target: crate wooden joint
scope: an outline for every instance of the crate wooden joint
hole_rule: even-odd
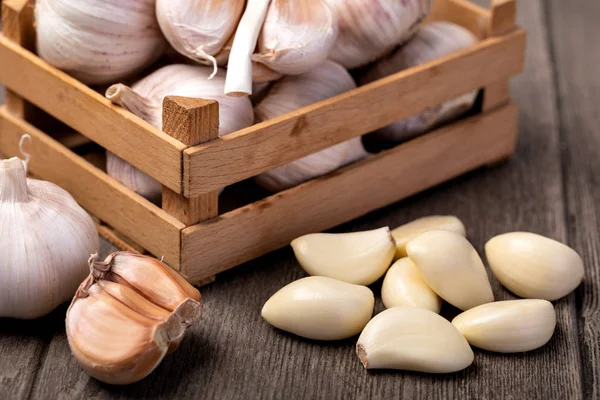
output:
[[[7,104],[0,109],[0,154],[19,156],[18,142],[23,132],[32,136],[30,169],[36,175],[61,185],[101,222],[99,230],[107,235],[119,232],[112,240],[139,251],[143,249],[164,260],[195,283],[210,280],[213,275],[288,244],[292,238],[306,233],[325,230],[477,168],[508,158],[514,152],[517,136],[517,108],[509,99],[508,80],[523,69],[525,32],[515,24],[515,0],[494,0],[489,11],[464,0],[437,0],[429,20],[447,20],[465,26],[482,40],[476,45],[309,106],[219,138],[217,102],[169,96],[163,103],[163,130],[158,130],[120,107],[114,105],[97,92],[51,66],[31,52],[35,35],[32,18],[32,0],[3,0],[3,34],[0,38],[0,82],[8,88]],[[230,211],[218,213],[219,190],[337,143],[372,131],[476,89],[483,95],[479,112],[332,173]],[[24,109],[36,106],[85,137],[122,158],[157,180],[163,187],[160,207],[140,196],[70,149],[65,139],[36,128]],[[135,244],[122,240],[129,237]]]

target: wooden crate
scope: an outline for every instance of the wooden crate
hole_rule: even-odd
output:
[[[32,136],[30,171],[42,178],[59,184],[98,219],[130,239],[187,276],[193,282],[200,282],[232,267],[288,244],[293,238],[306,233],[325,230],[477,168],[506,159],[514,151],[517,137],[517,110],[508,95],[508,79],[523,69],[526,32],[515,25],[515,0],[494,0],[490,11],[463,0],[437,0],[430,20],[449,20],[472,30],[482,41],[469,48],[217,139],[218,106],[215,102],[182,98],[165,99],[164,133],[107,100],[102,95],[35,56],[31,0],[3,0],[3,34],[0,38],[0,82],[8,88],[6,105],[0,108],[0,154],[19,156],[18,142],[24,132]],[[332,173],[219,215],[217,190],[348,139],[359,136],[478,88],[484,93],[481,109],[475,114]],[[35,127],[28,111],[33,104],[87,138],[123,158],[164,185],[162,207],[153,204],[107,175],[104,171],[70,149],[66,142],[74,137],[54,137]],[[100,230],[110,236],[112,231],[105,227]]]

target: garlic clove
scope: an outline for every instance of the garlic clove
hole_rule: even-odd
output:
[[[406,257],[397,261],[391,266],[387,272],[382,285],[381,292],[382,299],[386,308],[390,308],[398,306],[410,306],[427,309],[436,313],[440,312],[442,302],[439,296],[427,285],[413,261]]]
[[[464,236],[451,231],[441,230],[432,230],[421,234],[407,244],[406,249],[408,255],[417,266],[425,281],[440,297],[461,310],[467,310],[476,306],[494,301],[492,290],[482,261],[476,251]]]
[[[493,274],[508,289],[520,297],[531,298],[540,298],[548,300],[556,300],[567,295],[578,287],[584,277],[584,269],[583,262],[579,254],[571,248],[559,242],[537,234],[526,232],[512,232],[496,236],[489,240],[485,246],[486,256]]]
[[[546,300],[532,299],[520,300],[499,301],[478,306],[462,313],[453,319],[452,323],[468,341],[472,345],[485,350],[505,353],[524,352],[536,349],[547,343],[552,337],[556,324],[556,317],[553,305]]]
[[[366,325],[357,342],[357,354],[366,369],[398,369],[432,373],[449,373],[459,371],[468,367],[474,361],[474,355],[467,341],[451,323],[432,311],[408,306],[400,306],[387,309],[376,316]]]
[[[396,242],[397,247],[395,259],[399,259],[407,256],[406,249],[406,244],[421,234],[430,230],[439,229],[452,231],[466,237],[466,230],[464,225],[460,219],[454,216],[434,215],[420,218],[398,227],[391,231],[393,237]]]
[[[382,276],[389,267],[394,255],[395,245],[388,227],[367,231],[337,234],[319,233],[305,235],[293,240],[291,244],[297,259],[304,270],[310,275],[325,276],[353,284],[368,285],[374,282]]]
[[[362,330],[372,316],[374,305],[374,296],[370,289],[366,287],[347,283],[326,277],[306,277],[293,282],[284,287],[274,294],[264,305],[261,312],[262,317],[270,324],[275,327],[302,337],[318,340],[340,340],[356,335]]]

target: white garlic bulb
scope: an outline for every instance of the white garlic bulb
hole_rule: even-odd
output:
[[[99,248],[99,239],[94,223],[90,217],[66,191],[52,183],[26,178],[26,171],[22,161],[18,157],[0,161],[0,278],[0,317],[8,317],[26,319],[38,318],[47,314],[62,303],[71,299],[79,285],[88,273],[87,258]]]
[[[111,83],[132,75],[151,64],[162,54],[166,47],[166,42],[159,28],[155,12],[155,0],[37,0],[35,9],[38,53],[41,58],[87,84],[100,84]]]
[[[221,57],[221,51],[229,52],[224,47],[234,33],[245,6],[245,0],[207,0],[200,2],[193,0],[156,0],[156,13],[160,27],[166,38],[176,51],[197,62],[214,66],[213,74],[217,72],[217,65],[222,66],[226,65],[229,56]]]
[[[285,74],[295,75],[304,73],[322,63],[328,56],[337,37],[337,21],[330,7],[322,0],[272,0],[265,19],[258,41],[258,53],[253,55],[252,59],[266,65],[273,70]]]
[[[339,35],[329,57],[349,69],[363,66],[379,58],[389,52],[395,47],[410,38],[419,24],[428,14],[434,0],[404,0],[400,1],[380,0],[325,0],[332,8],[338,19]]]
[[[224,70],[219,70],[214,79],[207,79],[213,69],[208,67],[174,64],[159,69],[136,83],[130,88],[121,84],[116,84],[108,88],[106,95],[111,101],[122,106],[159,129],[162,129],[162,102],[166,96],[178,96],[208,99],[218,101],[219,105],[219,135],[222,136],[252,125],[254,117],[251,103],[248,98],[233,98],[223,94],[225,75]],[[111,153],[107,153],[107,173],[135,191],[148,198],[153,198],[159,195],[162,189],[161,185],[150,177]]]
[[[468,30],[458,25],[448,22],[434,22],[419,27],[414,37],[407,43],[390,56],[381,60],[370,67],[360,79],[362,85],[412,67],[425,63],[473,45],[477,42],[477,38]],[[479,91],[472,91],[413,116],[398,121],[377,131],[376,137],[383,140],[394,141],[401,141],[410,139],[435,127],[459,117],[472,108]]]
[[[301,75],[286,76],[273,84],[268,94],[255,108],[255,114],[257,122],[261,122],[339,94],[355,88],[355,84],[349,73],[340,65],[328,60],[320,65]],[[280,191],[294,186],[318,176],[326,174],[355,161],[368,156],[360,137],[356,137],[271,170],[259,175],[255,179],[258,184],[271,191]]]

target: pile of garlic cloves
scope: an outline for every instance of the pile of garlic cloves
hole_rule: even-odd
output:
[[[485,252],[493,274],[510,291],[523,299],[495,301],[487,271],[480,256],[467,239],[464,224],[455,216],[431,216],[418,219],[392,230],[386,227],[369,231],[336,234],[320,233],[305,235],[292,241],[291,246],[300,265],[311,276],[292,282],[275,293],[265,304],[261,313],[263,318],[274,327],[314,340],[341,340],[360,334],[356,344],[357,356],[366,369],[398,369],[432,373],[451,373],[467,368],[476,359],[471,346],[494,352],[513,353],[530,351],[541,347],[551,339],[556,325],[556,316],[551,300],[556,300],[571,293],[582,282],[584,271],[582,259],[573,249],[561,243],[534,233],[514,232],[499,235],[486,242]],[[381,296],[385,310],[373,317],[374,297],[369,285],[383,277]],[[463,311],[450,321],[439,315],[444,301]]]

